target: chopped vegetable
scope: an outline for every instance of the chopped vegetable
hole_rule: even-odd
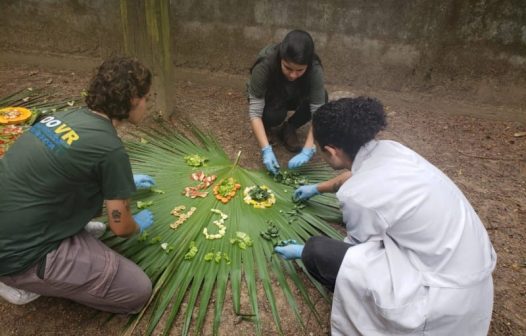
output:
[[[197,186],[185,187],[183,193],[187,197],[193,198],[200,197],[206,197],[209,192],[201,190],[207,189],[215,180],[217,176],[214,175],[207,176],[201,171],[191,174],[191,179],[195,181],[201,181]]]
[[[141,234],[140,235],[138,239],[140,241],[146,241],[148,239],[149,233],[146,231],[145,231]]]
[[[159,194],[163,194],[166,193],[162,190],[154,188],[151,188],[150,190],[155,193]]]
[[[270,225],[269,226],[266,231],[264,231],[260,232],[260,236],[264,239],[268,241],[272,241],[275,246],[277,244],[277,240],[279,237],[279,228],[270,220],[266,222]]]
[[[21,124],[25,122],[31,118],[32,113],[29,109],[22,107],[8,107],[0,109],[0,124]]]
[[[245,188],[244,193],[244,202],[251,205],[255,208],[268,208],[272,206],[276,201],[275,195],[273,193],[267,186],[263,185],[260,186],[257,185]]]
[[[208,160],[208,159],[197,154],[192,154],[184,157],[184,159],[187,164],[188,165],[194,167],[199,167],[204,165]]]
[[[149,200],[151,201],[137,201],[137,208],[139,209],[143,209],[149,207],[153,205],[153,201]]]
[[[198,251],[198,249],[194,241],[191,241],[189,247],[188,252],[184,255],[184,259],[187,260],[191,260],[194,258]]]
[[[289,216],[288,223],[291,224],[296,221],[301,217],[301,213],[302,211],[306,206],[305,204],[301,203],[296,203],[291,210],[286,212],[287,215]]]
[[[165,251],[167,254],[174,250],[174,247],[171,245],[167,243],[163,243],[160,245],[163,250],[165,250]]]
[[[220,215],[220,219],[218,220],[213,221],[213,224],[217,226],[219,230],[217,234],[210,234],[209,235],[207,227],[203,229],[203,235],[204,233],[206,239],[210,240],[219,239],[223,237],[225,235],[226,231],[226,227],[224,224],[224,220],[228,218],[228,215],[224,214],[224,213],[217,209],[211,209],[211,211],[215,213]]]
[[[285,171],[280,171],[275,175],[274,176],[274,180],[279,183],[289,186],[294,187],[300,187],[298,186],[309,184],[309,180],[295,171],[291,171],[283,170]]]
[[[24,126],[6,125],[4,126],[0,125],[0,158],[6,153],[9,148],[24,131],[30,128],[29,126]]]
[[[242,186],[234,180],[231,176],[229,178],[221,180],[219,183],[214,186],[213,191],[215,197],[224,204],[228,203],[235,195],[238,189]]]
[[[226,253],[218,251],[219,252],[210,252],[204,255],[203,260],[208,262],[213,260],[215,263],[219,263],[222,259],[223,260],[227,263],[225,264],[230,264],[231,262],[230,258],[229,257]]]
[[[196,209],[195,207],[191,207],[189,211],[185,213],[182,212],[186,209],[186,206],[182,205],[179,206],[175,207],[171,212],[171,214],[178,218],[178,220],[170,225],[171,228],[175,230],[176,229],[182,224],[190,217],[192,216]]]
[[[160,242],[162,238],[159,236],[157,236],[155,237],[150,240],[150,244],[152,244],[152,245]]]
[[[234,245],[237,245],[240,249],[244,250],[248,247],[250,247],[254,244],[248,234],[241,232],[237,231],[239,232],[236,232],[236,238],[234,238],[230,239],[230,243]]]

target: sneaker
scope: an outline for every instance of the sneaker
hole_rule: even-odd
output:
[[[40,295],[35,293],[11,287],[1,282],[0,283],[0,297],[9,302],[16,305],[23,305],[33,301],[40,297]]]
[[[288,151],[296,153],[300,151],[302,149],[302,145],[300,143],[296,133],[296,128],[288,123],[289,122],[285,122],[282,127],[280,131],[280,135],[281,139],[283,142],[285,147]]]
[[[84,228],[86,231],[96,238],[100,238],[105,233],[106,229],[106,224],[105,224],[101,222],[93,221],[89,221]]]

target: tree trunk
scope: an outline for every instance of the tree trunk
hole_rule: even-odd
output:
[[[124,46],[126,54],[136,57],[151,69],[153,74],[153,80],[151,92],[154,110],[157,116],[167,119],[170,115],[169,110],[171,104],[169,92],[173,81],[173,55],[171,33],[171,25],[170,0],[120,0],[121,17],[124,39]]]

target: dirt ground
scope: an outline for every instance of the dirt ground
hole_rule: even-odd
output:
[[[395,92],[343,86],[329,81],[328,89],[332,97],[351,95],[368,95],[378,97],[387,106],[389,127],[380,137],[398,141],[414,149],[450,176],[465,193],[484,222],[498,255],[497,269],[494,273],[495,293],[494,313],[489,334],[494,336],[515,335],[526,335],[526,246],[523,242],[526,234],[526,136],[514,136],[526,130],[526,109],[477,104],[470,96],[457,92],[436,95],[432,89],[425,92]],[[243,76],[189,69],[177,69],[173,88],[174,114],[187,118],[216,137],[231,157],[241,150],[241,165],[257,168],[261,166],[258,148],[249,128]],[[12,306],[0,300],[0,335],[118,335],[128,319],[124,316],[111,316],[65,300],[52,298],[42,298],[24,306]],[[95,60],[37,56],[26,58],[0,55],[0,97],[19,89],[31,86],[52,88],[61,96],[77,95],[88,81]],[[285,335],[328,335],[330,305],[316,297],[317,307],[324,320],[321,327],[308,312],[308,307],[300,307],[307,324],[306,333],[301,332],[292,313],[281,309]],[[237,323],[232,313],[225,312],[225,319],[220,331],[220,335],[249,335],[253,333],[250,322]],[[291,156],[278,141],[275,147],[280,164],[284,165]],[[262,307],[264,321],[271,323],[270,310]],[[134,126],[124,125],[122,132],[134,132]],[[276,334],[272,329],[264,329],[265,334]],[[207,336],[211,329],[206,328],[201,333]],[[145,125],[152,124],[153,120],[146,120]],[[171,334],[178,335],[178,329],[174,329]],[[316,296],[316,292],[311,285],[310,291]]]

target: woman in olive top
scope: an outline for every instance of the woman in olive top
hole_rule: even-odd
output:
[[[310,128],[303,149],[299,142],[296,133],[297,129],[311,120],[312,114],[323,104],[327,101],[327,96],[324,86],[322,64],[315,52],[313,40],[309,33],[301,30],[293,30],[287,34],[281,43],[268,46],[261,50],[251,70],[251,75],[248,85],[249,113],[251,125],[262,152],[263,162],[269,172],[276,174],[279,169],[279,164],[268,140],[267,133],[271,127],[282,125],[280,131],[280,136],[286,148],[292,152],[300,152],[287,163],[289,168],[296,168],[308,162],[316,152]],[[294,114],[286,121],[288,110],[295,110]]]

